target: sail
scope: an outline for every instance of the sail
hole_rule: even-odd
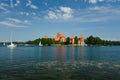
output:
[[[13,44],[12,39],[12,34],[11,32],[10,41],[11,41],[10,45],[6,46],[10,48],[15,48],[16,46],[17,45]]]
[[[41,41],[39,42],[39,46],[42,46]]]
[[[4,41],[3,45],[5,46],[6,45]]]

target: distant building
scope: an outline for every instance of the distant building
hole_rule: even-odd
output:
[[[64,34],[62,33],[57,33],[57,34],[54,39],[56,42],[65,42],[66,40],[66,38]]]
[[[64,34],[62,33],[57,33],[57,35],[53,38],[52,38],[55,42],[59,43],[64,42],[66,42],[66,38]],[[80,36],[78,39],[78,44],[75,44],[76,45],[84,46],[85,44],[84,37],[85,36],[81,35]],[[70,44],[71,42],[73,46],[74,45],[75,41],[75,36],[74,35],[70,37]],[[46,39],[48,39],[48,36],[43,37]]]
[[[48,36],[43,37],[46,39],[48,39]]]
[[[86,45],[85,44],[84,40],[84,36],[82,35],[81,34],[78,40],[78,44],[82,46]]]
[[[73,45],[74,43],[74,38],[76,37],[72,36],[71,35],[70,41]]]

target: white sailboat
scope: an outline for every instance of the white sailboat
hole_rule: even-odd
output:
[[[39,46],[42,46],[41,41],[39,42]]]
[[[11,44],[6,47],[12,48],[15,48],[17,46],[11,42]]]
[[[5,46],[6,45],[4,41],[3,46]]]
[[[16,46],[17,45],[13,44],[12,39],[12,35],[11,37],[11,41],[10,45],[7,45],[7,47],[11,48],[15,48]]]

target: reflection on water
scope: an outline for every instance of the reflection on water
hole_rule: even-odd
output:
[[[34,53],[31,54],[35,54],[34,55],[33,57],[35,61],[57,61],[55,60],[60,61],[64,61],[69,60],[74,61],[75,60],[79,60],[83,61],[84,59],[84,47],[80,47],[68,46],[64,46],[54,47],[50,47],[44,46],[46,47],[37,47],[33,48],[34,52],[33,50]],[[13,50],[10,51],[13,52]],[[29,56],[30,54],[31,53],[28,54]]]
[[[80,49],[80,60],[83,61],[84,59],[84,46],[81,46]]]
[[[72,46],[72,47],[65,48],[67,49],[66,55],[67,53],[66,57],[67,59],[75,61],[73,60],[84,60],[84,47],[80,46],[82,47],[76,47]]]
[[[34,53],[35,59],[37,61],[39,61],[41,57],[41,47],[36,47],[34,51],[35,55]]]
[[[9,48],[10,52],[9,56],[10,54],[10,62],[12,65],[13,59],[13,51],[14,49],[13,48]]]
[[[74,46],[72,46],[71,49],[71,59],[74,60]]]
[[[80,47],[74,46],[61,46],[57,47],[51,46],[44,46],[40,47],[34,46],[36,47],[17,47],[13,49],[5,48],[3,48],[0,58],[0,60],[10,60],[11,64],[14,60],[14,62],[20,62],[27,61],[25,62],[32,61],[38,62],[49,61],[69,61],[67,60],[74,61],[78,60],[83,61],[87,61],[85,60],[90,61],[118,61],[119,63],[120,59],[120,51],[119,47],[90,47],[78,46]],[[6,58],[9,57],[8,59]]]
[[[55,58],[56,60],[61,61],[65,59],[65,47],[63,46],[59,46],[61,47],[55,47],[55,51],[54,55],[55,53]]]
[[[48,49],[50,48],[45,47],[43,49],[42,47],[41,54],[41,60],[46,61],[50,60],[49,59],[50,51],[50,49],[48,53]]]
[[[104,54],[105,53],[101,52],[102,50],[101,49],[103,48],[99,47],[88,47],[87,50],[86,54],[87,53],[86,57],[88,57],[86,59],[90,61],[95,61],[100,60],[100,54]]]

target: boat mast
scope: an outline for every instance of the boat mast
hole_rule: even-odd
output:
[[[10,39],[11,45],[12,43],[12,33],[11,31]]]

